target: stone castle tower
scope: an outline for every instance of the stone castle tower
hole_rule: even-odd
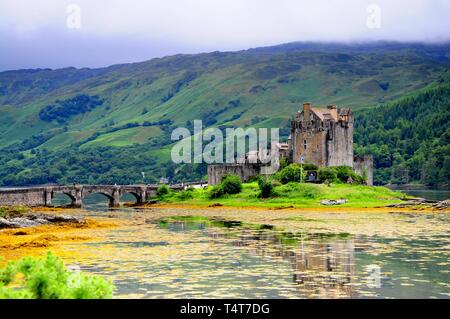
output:
[[[303,156],[305,163],[315,164],[320,167],[335,166],[348,166],[353,168],[355,172],[362,176],[366,177],[368,185],[373,185],[373,159],[371,155],[362,156],[354,158],[353,147],[353,114],[351,109],[338,108],[334,105],[327,106],[326,108],[312,108],[311,103],[303,103],[303,110],[298,111],[291,123],[291,133],[287,144],[283,143],[278,145],[280,158],[287,158],[289,163],[300,163]],[[248,163],[218,164],[208,166],[208,184],[213,185],[218,184],[224,174],[229,173],[238,175],[243,181],[247,181],[252,177],[261,174],[261,165]]]
[[[311,103],[303,103],[303,110],[297,112],[295,118],[291,123],[291,135],[288,142],[289,148],[290,161],[294,163],[300,163],[303,156],[305,162],[321,166],[348,166],[353,167],[354,160],[353,151],[353,114],[351,109],[344,109],[338,108],[334,105],[327,106],[327,108],[313,108]]]

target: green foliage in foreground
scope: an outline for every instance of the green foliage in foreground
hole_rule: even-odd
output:
[[[105,299],[112,298],[113,289],[113,285],[108,281],[99,276],[87,275],[80,272],[72,272],[67,269],[61,259],[49,253],[44,259],[27,257],[17,261],[11,261],[4,268],[0,269],[0,299]]]
[[[271,179],[270,178],[266,178],[260,177],[258,180],[258,185],[260,192],[259,197],[264,198],[268,198],[274,196],[275,196],[274,185]]]
[[[331,185],[319,184],[299,183],[293,182],[282,185],[277,184],[276,181],[269,180],[273,188],[271,194],[268,198],[264,198],[261,187],[257,182],[249,183],[243,183],[241,193],[230,195],[222,195],[218,197],[212,197],[211,194],[219,189],[219,185],[213,186],[203,189],[195,189],[190,192],[189,200],[189,204],[208,206],[215,204],[220,204],[226,206],[251,206],[273,208],[296,207],[302,208],[323,207],[320,203],[321,200],[330,199],[347,199],[348,203],[339,206],[346,207],[370,207],[383,206],[389,204],[398,203],[406,196],[400,192],[396,192],[384,187],[378,186],[353,185],[345,184],[329,184]],[[182,203],[186,201],[175,193],[163,198],[162,201],[169,203]],[[270,188],[270,186],[262,185],[264,187]]]
[[[225,195],[231,195],[240,193],[242,190],[242,182],[239,176],[231,174],[227,174],[222,177],[221,182],[220,184],[213,186],[209,194],[209,198],[213,199],[215,198],[219,198]]]

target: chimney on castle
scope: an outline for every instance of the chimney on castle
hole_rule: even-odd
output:
[[[335,121],[338,121],[338,119],[337,106],[335,105],[328,105],[327,108],[329,110],[332,117]]]
[[[310,119],[310,115],[311,109],[312,104],[310,102],[307,102],[303,103],[304,120],[307,121],[311,120]]]

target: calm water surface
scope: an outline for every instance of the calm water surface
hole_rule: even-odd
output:
[[[408,195],[418,197],[424,198],[429,200],[440,201],[450,199],[450,190],[446,189],[434,189],[421,187],[401,186],[391,186],[388,188],[396,190],[400,190]]]
[[[85,211],[79,214],[125,220],[126,226],[105,231],[99,241],[91,243],[74,243],[64,248],[83,256],[70,261],[85,270],[112,278],[117,288],[116,297],[122,298],[450,298],[450,219],[448,214],[442,213],[429,214],[417,213],[400,214],[396,213],[300,213],[280,211],[255,212],[214,209],[197,210],[163,209],[124,209],[109,211],[103,198],[94,196],[85,202]]]

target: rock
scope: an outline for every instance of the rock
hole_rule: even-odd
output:
[[[349,201],[346,199],[340,199],[338,200],[323,200],[320,202],[321,204],[326,206],[341,205],[346,203]]]
[[[443,200],[445,201],[441,201],[434,204],[433,207],[439,209],[443,209],[450,208],[450,200]]]
[[[422,207],[420,208],[427,207],[432,207],[440,209],[444,209],[449,207],[448,205],[448,200],[446,201],[438,202],[421,198],[411,198],[406,201],[402,203],[388,205],[385,207],[404,208],[413,206]]]
[[[83,219],[78,217],[66,215],[42,215],[39,217],[48,221],[46,222],[55,223],[79,223],[83,222]]]
[[[3,218],[0,218],[0,229],[7,228],[14,228],[8,220]]]
[[[47,220],[42,218],[38,218],[34,220],[36,222],[40,224],[47,224],[50,222]]]
[[[9,219],[9,228],[20,228],[31,227],[41,225],[41,224],[35,221],[25,218],[18,217],[20,218],[15,218]]]
[[[74,216],[64,215],[59,215],[37,214],[27,214],[22,217],[18,217],[6,219],[4,218],[0,218],[0,229],[5,228],[21,228],[32,227],[52,223],[75,223],[79,224],[85,222],[82,218]]]

